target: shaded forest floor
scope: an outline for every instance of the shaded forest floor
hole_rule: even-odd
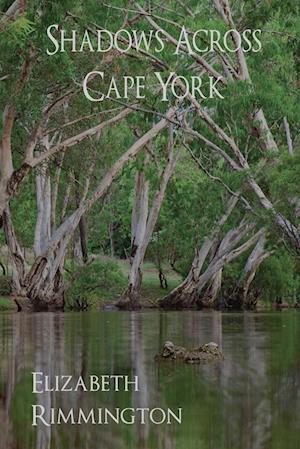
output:
[[[170,268],[163,267],[163,271],[167,281],[168,286],[165,290],[160,287],[159,277],[159,273],[157,269],[153,263],[149,262],[144,263],[143,279],[141,293],[142,301],[142,305],[146,306],[151,307],[151,305],[156,306],[157,300],[165,296],[177,286],[182,280],[182,278]],[[125,261],[118,261],[119,265],[123,273],[127,278],[128,268],[128,263]]]
[[[104,275],[95,289],[91,291],[90,302],[92,307],[101,307],[111,305],[126,291],[129,267],[129,262],[125,260],[112,259],[105,256],[101,258],[101,263],[105,263],[109,266],[111,264],[112,269],[108,275]],[[143,269],[143,278],[141,292],[141,303],[142,307],[157,307],[157,300],[165,296],[177,286],[182,280],[180,276],[171,269],[163,266],[164,273],[168,284],[167,288],[160,288],[159,271],[152,262],[145,262]],[[71,292],[71,297],[75,294]]]

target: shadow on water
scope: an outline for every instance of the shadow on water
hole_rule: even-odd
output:
[[[191,311],[167,313],[155,311],[131,313],[108,312],[77,314],[0,314],[0,449],[97,449],[102,448],[131,449],[295,449],[299,443],[300,427],[300,312],[227,314]],[[83,424],[79,425],[63,424],[49,427],[39,423],[37,427],[32,427],[32,403],[45,407],[47,420],[51,408],[91,410],[91,408],[106,407],[110,409],[131,407],[168,408],[175,410],[182,406],[182,423],[155,425],[146,421],[145,425],[108,424],[102,425]],[[69,375],[86,378],[91,374],[138,375],[140,392],[96,392],[47,392],[37,395],[32,394],[32,371],[40,371],[50,375]],[[155,364],[154,357],[166,339],[181,345],[193,346],[214,340],[222,347],[225,357],[224,362],[201,366],[193,366],[175,363]]]

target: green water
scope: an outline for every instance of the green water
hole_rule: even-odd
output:
[[[0,449],[146,449],[300,449],[300,312],[288,311],[273,313],[224,314],[216,312],[209,313],[196,311],[164,313],[154,311],[138,313],[105,312],[78,314],[12,314],[4,313],[0,315]],[[140,425],[113,424],[101,425],[84,424],[78,425],[64,424],[47,427],[42,424],[32,427],[32,404],[38,403],[48,408],[60,407],[65,410],[82,408],[86,410],[99,407],[115,408],[138,407],[182,409],[182,423],[156,425],[152,424]],[[87,377],[91,374],[139,375],[140,392],[48,392],[37,395],[32,394],[32,371],[42,371],[52,376],[61,374]],[[204,366],[194,366],[170,363],[159,365],[152,359],[166,339],[185,346],[193,346],[214,340],[222,347],[226,361]]]

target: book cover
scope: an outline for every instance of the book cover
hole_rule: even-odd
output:
[[[298,0],[84,0],[0,0],[0,449],[298,449],[300,432],[300,187],[299,93],[300,73],[300,6]]]

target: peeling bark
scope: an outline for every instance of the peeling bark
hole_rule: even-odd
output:
[[[12,262],[12,287],[13,295],[17,294],[24,295],[24,291],[26,271],[26,264],[23,253],[17,239],[12,221],[9,207],[7,206],[3,213],[3,224],[4,232],[8,249],[9,255]]]
[[[207,268],[199,277],[196,281],[186,282],[172,292],[160,302],[160,306],[167,309],[200,308],[207,306],[205,295],[203,291],[204,288],[210,280],[214,278],[224,267],[224,266],[232,261],[248,250],[257,241],[260,236],[260,231],[239,246],[231,250],[229,249],[231,245],[228,246],[225,253],[213,259],[209,264]],[[241,231],[235,237],[235,244],[244,237],[245,233]]]
[[[217,244],[221,230],[227,221],[237,204],[238,200],[238,196],[232,196],[229,200],[227,206],[226,211],[216,224],[209,236],[205,237],[201,246],[195,250],[195,256],[190,270],[185,280],[167,296],[160,301],[160,307],[167,308],[187,308],[194,307],[197,300],[197,283],[201,274],[204,263],[211,251]]]
[[[297,253],[300,254],[300,235],[299,231],[296,226],[292,224],[289,220],[275,210],[274,206],[270,200],[266,196],[260,187],[257,183],[253,178],[249,178],[248,182],[251,188],[254,192],[259,200],[261,204],[264,209],[271,212],[277,225],[283,233],[283,235],[287,237],[289,241]]]
[[[234,197],[230,199],[226,212],[217,224],[209,237],[205,237],[201,248],[196,253],[192,267],[186,279],[175,289],[168,295],[160,301],[160,307],[170,309],[176,309],[202,307],[212,307],[220,290],[222,277],[222,272],[225,265],[229,263],[251,248],[261,237],[262,230],[258,231],[257,233],[241,244],[240,243],[255,226],[243,219],[237,229],[230,229],[218,245],[217,243],[219,234],[222,227],[229,217],[237,202],[237,198]],[[212,254],[206,268],[203,271],[203,265],[210,252]]]
[[[218,271],[217,271],[210,281],[209,285],[203,294],[202,302],[203,306],[210,308],[214,308],[217,307],[218,303],[219,295],[221,290],[222,284],[223,267]]]
[[[18,305],[20,309],[33,310],[43,310],[62,309],[64,306],[64,298],[65,286],[63,280],[63,269],[64,261],[68,245],[84,214],[88,213],[96,201],[105,195],[122,168],[131,158],[135,157],[142,148],[162,130],[168,125],[168,119],[173,116],[176,108],[173,108],[168,111],[167,118],[162,119],[140,138],[113,164],[91,196],[87,198],[89,183],[89,178],[92,173],[88,174],[79,206],[69,217],[65,218],[61,225],[57,228],[28,271],[23,275],[22,269],[26,265],[19,253],[19,249],[10,218],[10,215],[5,214],[4,217],[7,240],[10,245],[10,251],[15,261],[15,265],[22,263],[21,267],[18,270],[20,279],[22,279],[22,285],[18,285]],[[51,224],[51,213],[47,213],[48,223]],[[51,203],[49,194],[47,196],[47,202]],[[43,206],[40,213],[44,214]],[[43,229],[39,225],[38,229]]]
[[[34,245],[34,249],[35,257],[37,257],[43,253],[47,247],[51,237],[51,183],[50,176],[48,172],[47,164],[44,164],[44,166],[40,167],[36,176],[36,191],[37,213],[37,218],[35,230]]]
[[[243,309],[241,308],[252,309],[256,307],[257,299],[260,292],[251,291],[251,285],[254,279],[258,269],[264,260],[271,256],[273,252],[265,250],[266,238],[265,230],[261,229],[261,235],[256,245],[248,258],[243,271],[236,285],[231,292],[224,292],[224,300],[226,307],[237,309]]]
[[[13,160],[12,155],[11,141],[14,124],[17,115],[17,111],[13,103],[10,99],[4,108],[2,120],[3,121],[2,134],[0,137],[0,219],[2,216],[3,212],[7,206],[11,197],[17,190],[17,186],[20,173],[14,174]],[[33,53],[30,50],[29,56],[24,62],[21,70],[20,75],[15,87],[15,95],[18,96],[22,91],[29,77]],[[27,172],[27,163],[22,168],[22,174]],[[18,5],[17,1],[12,5]]]
[[[146,179],[144,171],[137,173],[135,187],[135,197],[132,215],[132,226],[131,235],[132,235],[128,289],[116,304],[120,309],[137,309],[141,307],[139,302],[140,290],[142,282],[142,267],[147,248],[154,230],[163,201],[168,183],[174,171],[179,155],[179,151],[175,150],[173,140],[172,129],[169,136],[168,153],[168,158],[167,163],[163,171],[159,188],[155,193],[150,211],[149,210],[149,183]]]

